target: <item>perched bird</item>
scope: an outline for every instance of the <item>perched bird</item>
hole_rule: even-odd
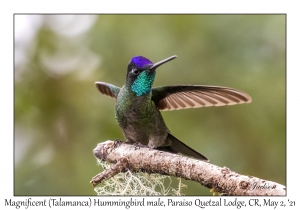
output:
[[[218,106],[231,105],[251,102],[251,97],[245,93],[231,88],[214,86],[194,85],[187,85],[165,86],[152,88],[157,68],[163,64],[176,58],[178,56],[172,56],[154,64],[148,59],[142,56],[137,56],[132,58],[128,65],[125,85],[121,88],[108,83],[100,82],[95,82],[96,86],[101,93],[116,99],[115,116],[118,123],[128,143],[135,143],[147,146],[153,148],[174,153],[180,153],[204,161],[208,161],[208,159],[179,140],[171,134],[164,121],[160,111],[176,110],[188,108],[194,108],[212,106]]]

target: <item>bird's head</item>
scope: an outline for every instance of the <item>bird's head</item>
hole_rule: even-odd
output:
[[[156,71],[156,68],[163,64],[176,58],[178,56],[172,56],[168,58],[153,64],[153,62],[146,58],[142,56],[136,56],[131,59],[131,60],[128,65],[127,72],[126,81],[126,85],[130,87],[132,91],[136,93],[137,96],[141,96],[150,93],[155,76]]]

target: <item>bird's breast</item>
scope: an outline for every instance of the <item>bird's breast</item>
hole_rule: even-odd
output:
[[[155,148],[157,144],[162,144],[166,138],[168,130],[159,111],[151,100],[151,95],[147,96],[133,96],[125,93],[120,93],[117,99],[116,110],[116,118],[118,123],[121,128],[126,139],[132,142],[138,142]]]

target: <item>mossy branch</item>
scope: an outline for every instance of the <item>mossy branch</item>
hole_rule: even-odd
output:
[[[150,173],[156,173],[173,176],[195,181],[208,188],[212,189],[212,191],[221,195],[232,195],[236,196],[241,195],[257,196],[286,195],[286,187],[280,184],[271,181],[263,180],[257,177],[241,175],[232,171],[226,167],[221,167],[205,162],[184,156],[179,155],[148,148],[149,147],[138,147],[134,145],[127,144],[121,141],[106,141],[97,145],[93,152],[96,158],[105,161],[116,164],[115,165],[92,178],[91,182],[94,187],[102,181],[115,175],[120,172],[128,170],[132,172],[136,172],[140,171]]]

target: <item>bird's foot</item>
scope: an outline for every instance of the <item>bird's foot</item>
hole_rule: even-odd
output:
[[[142,147],[149,147],[147,146],[142,144],[137,142],[138,143],[135,143],[133,144],[135,148],[135,150],[140,149]]]
[[[120,139],[115,139],[114,141],[113,148],[115,148],[119,146],[122,142]]]
[[[141,148],[141,144],[139,143],[134,143],[135,150],[140,149]]]

